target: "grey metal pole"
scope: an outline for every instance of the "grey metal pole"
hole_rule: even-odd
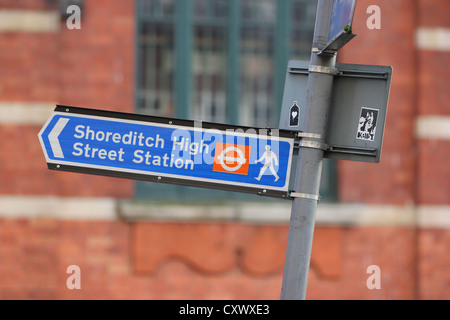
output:
[[[322,170],[327,119],[331,98],[336,58],[336,54],[330,55],[318,55],[318,49],[324,48],[327,43],[332,10],[333,0],[319,0],[318,5],[308,81],[308,91],[307,95],[303,138],[300,143],[300,148],[297,163],[297,168],[294,197],[291,214],[281,294],[281,300],[297,300],[306,298],[307,283],[309,270],[317,204]]]

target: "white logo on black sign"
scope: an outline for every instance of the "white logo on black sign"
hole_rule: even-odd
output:
[[[358,129],[356,138],[362,140],[371,141],[375,141],[376,128],[379,112],[379,110],[375,109],[365,108],[361,108],[361,115],[359,121]]]
[[[297,101],[295,101],[293,106],[290,109],[290,122],[289,126],[291,127],[295,127],[299,125],[300,109],[297,104]]]

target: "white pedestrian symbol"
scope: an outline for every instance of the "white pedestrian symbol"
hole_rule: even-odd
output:
[[[267,145],[265,148],[266,151],[264,153],[255,163],[259,163],[263,161],[264,159],[264,165],[261,169],[258,177],[254,178],[259,181],[264,173],[269,168],[271,172],[274,176],[275,177],[275,181],[279,180],[279,176],[278,176],[274,167],[275,166],[273,165],[278,166],[278,159],[276,155],[272,150],[271,152],[271,147]]]

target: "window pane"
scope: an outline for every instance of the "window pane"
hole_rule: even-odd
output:
[[[317,7],[317,1],[305,0],[293,0],[292,3],[291,17],[292,21],[292,35],[291,39],[292,59],[305,60],[309,60],[312,44],[315,20],[315,16]]]
[[[240,60],[241,72],[241,83],[239,113],[239,124],[248,126],[265,127],[270,127],[273,108],[274,96],[273,78],[274,66],[273,52],[274,44],[274,31],[276,20],[276,1],[270,0],[241,0],[242,27],[241,32],[241,56]]]
[[[174,9],[175,5],[174,0],[138,0],[138,13],[143,17],[149,19],[164,19],[173,18],[174,14]]]
[[[194,49],[192,69],[193,75],[193,100],[192,105],[193,111],[192,118],[197,120],[226,123],[226,81],[227,37],[227,23],[226,25],[227,7],[227,1],[196,0],[195,4],[194,20]]]
[[[141,22],[139,26],[138,42],[139,50],[138,72],[137,106],[138,112],[148,114],[159,116],[174,116],[174,110],[173,87],[174,76],[173,63],[174,37],[173,12],[174,4],[173,0],[143,0],[138,2],[142,8],[139,12]]]

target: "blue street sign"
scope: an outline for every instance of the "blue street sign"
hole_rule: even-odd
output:
[[[331,19],[330,24],[328,43],[336,37],[343,32],[344,27],[347,25],[350,27],[352,26],[353,18],[356,4],[356,0],[333,0],[333,6]]]
[[[221,189],[254,193],[271,196],[288,197],[289,180],[294,144],[294,134],[286,131],[240,127],[123,113],[62,106],[58,106],[39,134],[39,138],[49,169],[94,174],[159,182]]]

